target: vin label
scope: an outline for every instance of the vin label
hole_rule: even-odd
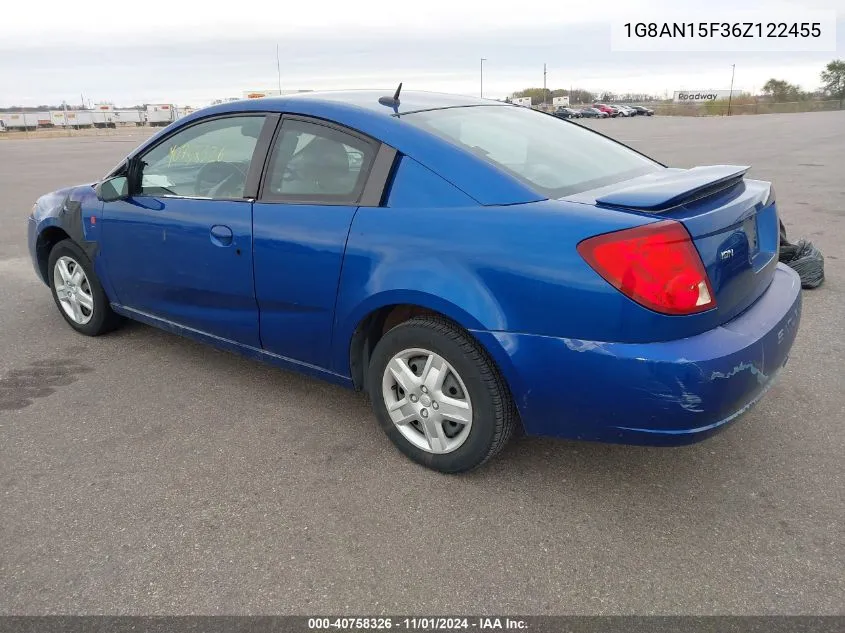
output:
[[[611,24],[611,50],[622,52],[634,51],[677,52],[836,52],[836,11],[791,8],[727,11],[720,9],[709,10],[700,7],[688,12],[682,9],[657,14],[645,9],[641,12],[626,10],[613,18]]]

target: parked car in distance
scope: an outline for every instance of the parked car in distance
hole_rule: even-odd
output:
[[[582,116],[580,111],[569,107],[560,107],[553,112],[554,116],[565,119],[578,118]]]
[[[616,106],[619,111],[621,116],[630,117],[636,116],[637,114],[636,110],[626,105],[620,105]]]
[[[643,106],[631,106],[639,115],[652,116],[654,115],[654,110]]]
[[[585,107],[579,111],[582,117],[589,118],[607,118],[610,116],[607,113],[594,107]]]
[[[75,332],[91,336],[104,334],[128,318],[369,394],[377,422],[400,452],[424,466],[447,473],[474,469],[499,452],[519,425],[529,434],[621,443],[673,445],[695,442],[725,427],[762,398],[789,357],[801,316],[801,284],[797,272],[778,262],[779,218],[772,184],[744,177],[748,167],[725,165],[672,169],[581,125],[567,124],[529,108],[459,96],[397,91],[391,96],[375,91],[340,91],[228,102],[187,114],[144,142],[97,182],[63,189],[39,197],[28,216],[28,244],[35,272],[51,293],[58,313]],[[333,420],[316,414],[309,422],[366,429],[337,409]],[[739,435],[717,448],[741,450]],[[242,380],[243,399],[258,397]],[[317,430],[308,442],[335,431]]]
[[[592,107],[597,109],[605,113],[609,117],[614,118],[618,116],[618,111],[614,108],[606,104],[594,104]]]

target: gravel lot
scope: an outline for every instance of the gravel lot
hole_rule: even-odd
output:
[[[802,325],[790,362],[766,399],[740,422],[705,443],[679,449],[652,449],[521,438],[483,470],[461,477],[442,476],[415,466],[391,447],[361,396],[135,324],[102,339],[83,339],[63,323],[45,287],[36,280],[26,252],[25,217],[38,194],[101,176],[149,132],[128,130],[104,136],[0,141],[0,453],[0,613],[239,614],[386,613],[663,614],[842,614],[845,594],[845,390],[843,384],[845,313],[845,112],[719,118],[643,118],[585,122],[674,166],[717,163],[752,164],[752,176],[773,180],[790,238],[809,237],[825,252],[828,279],[820,289],[806,292]]]

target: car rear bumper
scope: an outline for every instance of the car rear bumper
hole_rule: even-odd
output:
[[[747,311],[724,325],[696,336],[674,341],[643,344],[610,343],[500,332],[474,332],[492,352],[509,383],[527,433],[531,434],[634,444],[677,445],[701,440],[740,416],[764,395],[786,362],[798,329],[801,312],[800,280],[796,272],[779,263],[770,287]]]

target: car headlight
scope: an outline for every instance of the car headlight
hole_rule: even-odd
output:
[[[30,214],[30,217],[33,217],[38,207],[37,203],[34,203],[32,206]]]

